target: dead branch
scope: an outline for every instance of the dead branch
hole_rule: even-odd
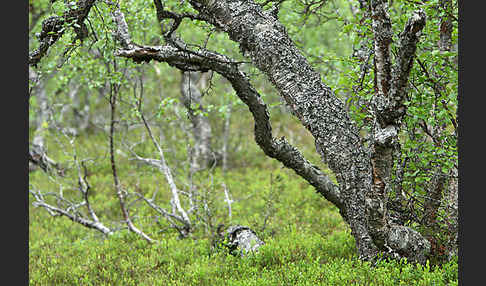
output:
[[[107,227],[100,221],[95,211],[90,202],[89,198],[91,187],[87,179],[88,171],[83,161],[80,163],[75,150],[73,141],[70,141],[74,151],[73,155],[73,160],[77,170],[78,188],[77,188],[81,195],[81,201],[75,203],[65,198],[61,187],[59,193],[48,192],[47,194],[33,188],[28,191],[35,199],[33,205],[37,207],[42,207],[49,212],[52,216],[63,216],[67,217],[73,221],[82,225],[99,231],[106,235],[110,235],[114,233],[114,230]],[[45,196],[49,196],[54,197],[57,203],[57,206],[52,205],[46,201]],[[80,210],[84,205],[88,211],[88,215],[83,214]]]
[[[113,177],[116,194],[119,200],[120,206],[125,222],[128,226],[129,230],[139,235],[146,240],[151,243],[155,242],[155,241],[135,226],[130,218],[128,210],[125,204],[125,196],[119,181],[116,165],[114,149],[114,144],[115,122],[116,102],[119,89],[118,85],[112,83],[110,86],[110,94],[109,101],[111,109],[110,110],[110,131],[109,135],[110,153],[110,158]],[[116,62],[114,62],[114,68],[116,72]]]

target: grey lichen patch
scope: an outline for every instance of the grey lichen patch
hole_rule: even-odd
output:
[[[391,144],[393,139],[395,139],[397,135],[397,127],[393,125],[389,125],[382,129],[378,127],[375,131],[374,138],[375,142],[380,145],[383,146],[387,146]]]
[[[388,233],[387,243],[391,250],[397,254],[402,257],[405,257],[411,262],[424,264],[426,262],[427,256],[430,251],[431,243],[416,231],[410,228],[404,226],[392,225]]]
[[[232,253],[238,253],[242,257],[246,256],[251,253],[256,253],[260,247],[265,244],[261,239],[260,240],[254,231],[248,227],[239,225],[233,225],[228,228],[226,232],[227,234],[227,245]]]

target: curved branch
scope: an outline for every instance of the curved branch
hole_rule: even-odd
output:
[[[380,214],[384,201],[374,194],[372,183],[372,162],[369,150],[364,145],[354,124],[345,110],[343,104],[321,80],[321,76],[315,71],[289,37],[283,25],[267,11],[263,11],[258,4],[250,0],[215,1],[191,0],[193,6],[207,22],[226,32],[233,41],[239,43],[241,52],[250,56],[253,64],[264,73],[286,101],[293,113],[314,136],[316,148],[323,160],[336,175],[340,187],[334,184],[314,166],[304,159],[298,150],[283,139],[273,139],[266,106],[243,72],[238,70],[238,64],[225,56],[203,49],[192,51],[174,41],[170,41],[169,45],[151,47],[134,45],[129,49],[120,50],[116,54],[138,62],[154,60],[160,61],[183,70],[205,71],[212,70],[220,74],[230,81],[237,94],[248,106],[255,120],[255,139],[267,155],[277,159],[301,175],[329,200],[339,207],[341,214],[350,225],[361,259],[373,259],[381,251],[389,250],[394,254],[407,257],[412,261],[423,262],[430,246],[420,234],[406,227],[381,224],[375,227],[374,212]],[[401,50],[404,56],[397,66],[402,72],[403,63],[410,54],[410,48],[417,44],[413,37],[420,29],[420,17],[412,19],[405,32],[401,34]],[[390,84],[390,90],[402,90],[400,83],[409,76],[405,69],[397,78],[397,84]],[[394,130],[386,130],[379,139],[385,140]],[[378,239],[373,233],[378,227],[383,227],[377,231],[385,236]],[[418,249],[412,245],[419,245]]]
[[[188,13],[178,14],[164,9],[164,5],[161,0],[154,0],[154,4],[156,8],[156,12],[157,18],[161,25],[163,25],[163,20],[168,19],[173,19],[174,21],[171,27],[167,32],[165,29],[162,29],[162,34],[163,32],[165,38],[168,39],[172,37],[173,32],[178,28],[184,18],[187,18],[191,20],[204,20],[204,19],[194,14]]]
[[[276,159],[308,181],[321,194],[328,200],[340,208],[342,208],[342,202],[339,192],[339,188],[332,182],[330,178],[326,175],[314,165],[304,158],[302,154],[284,138],[276,139],[272,136],[272,128],[270,123],[268,110],[266,105],[259,94],[251,84],[247,76],[237,68],[237,63],[228,57],[203,49],[197,52],[189,53],[168,45],[166,46],[146,47],[138,46],[128,50],[119,50],[116,54],[123,57],[130,58],[136,62],[155,60],[161,62],[165,62],[174,67],[185,70],[189,68],[193,70],[201,70],[203,71],[212,70],[222,75],[229,81],[236,92],[238,97],[249,107],[255,121],[255,127],[254,132],[256,142],[265,153],[268,156]]]
[[[96,0],[82,0],[77,2],[77,7],[69,10],[62,16],[53,16],[48,18],[42,22],[42,30],[39,36],[40,45],[38,49],[30,53],[28,62],[30,66],[36,66],[49,49],[58,39],[62,37],[65,31],[65,25],[70,24],[77,24],[79,28],[75,27],[74,28],[78,38],[82,39],[85,35],[85,26],[84,22]]]
[[[251,84],[247,76],[237,68],[239,63],[227,57],[202,48],[196,52],[169,45],[163,46],[154,46],[154,47],[131,44],[128,49],[122,49],[117,51],[115,55],[131,59],[138,63],[153,60],[164,62],[181,70],[188,71],[205,71],[212,70],[220,74],[230,81],[238,96],[249,108],[255,120],[255,139],[257,143],[267,155],[280,161],[287,167],[292,169],[310,183],[321,194],[341,210],[343,202],[340,197],[339,188],[332,182],[330,178],[303,157],[297,148],[288,143],[285,138],[275,139],[273,137],[267,108],[261,97]],[[123,27],[127,23],[120,22]],[[125,37],[130,43],[129,36]]]
[[[48,203],[44,199],[43,194],[39,191],[33,190],[29,190],[30,194],[32,194],[35,200],[32,204],[36,207],[41,207],[45,209],[53,216],[63,216],[67,217],[74,222],[78,223],[86,227],[97,230],[101,232],[106,235],[111,235],[115,232],[113,230],[107,227],[99,221],[95,214],[93,217],[94,212],[90,213],[93,219],[91,220],[86,218],[81,214],[75,210],[79,206],[87,205],[89,208],[89,202],[85,199],[81,203],[76,206],[72,206],[66,209],[62,208],[58,206],[54,206]],[[64,198],[57,196],[57,200],[64,200]]]
[[[357,128],[346,112],[342,101],[334,95],[331,89],[322,82],[321,76],[310,64],[288,35],[284,26],[269,11],[263,11],[257,3],[247,0],[217,1],[190,0],[191,5],[211,24],[227,33],[232,40],[238,43],[242,53],[248,55],[256,67],[263,72],[285,100],[293,113],[310,132],[315,139],[316,150],[320,154],[322,159],[334,173],[339,184],[342,206],[341,210],[344,218],[349,224],[361,256],[366,259],[375,256],[378,251],[369,234],[367,228],[365,205],[365,197],[371,188],[371,168],[370,156],[359,135]]]

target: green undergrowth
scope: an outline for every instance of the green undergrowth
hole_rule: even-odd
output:
[[[29,206],[29,285],[350,285],[457,285],[457,260],[441,266],[418,266],[400,262],[380,262],[375,266],[357,259],[354,239],[336,208],[320,196],[309,184],[274,160],[265,157],[253,141],[248,140],[245,154],[232,156],[231,167],[224,175],[220,167],[197,173],[193,178],[193,184],[207,202],[212,212],[205,218],[212,226],[205,225],[195,217],[191,217],[196,227],[190,238],[179,239],[177,232],[162,219],[155,223],[157,213],[132,196],[131,214],[137,227],[159,242],[151,244],[123,228],[107,239],[95,230],[90,230],[63,217],[52,217],[43,209]],[[121,227],[121,214],[114,190],[106,135],[95,134],[78,136],[75,145],[79,158],[90,158],[85,163],[88,171],[87,178],[91,186],[90,200],[101,221],[111,228]],[[122,148],[117,154],[118,173],[122,184],[129,193],[136,191],[150,198],[156,193],[156,203],[170,210],[170,193],[164,177],[157,169],[132,161]],[[29,174],[30,185],[45,192],[57,192],[62,188],[64,196],[74,201],[79,201],[80,196],[77,190],[77,180],[72,163],[72,148],[53,148],[68,139],[49,136],[47,140],[50,156],[66,168],[66,177],[53,179],[39,170]],[[250,226],[266,243],[257,254],[243,259],[228,254],[222,249],[214,248],[212,233],[221,222],[227,225],[238,224]],[[174,145],[173,152],[166,154],[179,188],[186,191],[187,176],[185,147]],[[228,214],[222,183],[226,185],[233,201],[231,218]],[[137,152],[143,155],[156,154],[154,149],[148,144],[138,146]],[[183,205],[188,206],[183,196]],[[135,132],[129,136],[140,136]]]
[[[69,239],[69,235],[64,235],[60,232],[58,236],[44,234],[44,240],[37,237],[29,241],[30,251],[29,277],[31,285],[348,285],[457,285],[457,263],[453,261],[441,267],[416,266],[400,262],[382,262],[375,266],[359,261],[355,256],[354,241],[347,231],[337,232],[327,236],[306,232],[300,232],[290,227],[286,232],[276,237],[268,239],[258,254],[244,259],[230,255],[220,250],[213,250],[208,239],[191,239],[179,240],[174,237],[168,237],[155,244],[150,245],[131,234],[121,231],[109,239],[97,239],[86,234],[75,240]],[[70,226],[60,221],[51,224],[53,232]]]

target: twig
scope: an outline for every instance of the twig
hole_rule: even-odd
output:
[[[146,240],[151,243],[156,242],[143,232],[136,227],[131,220],[127,209],[125,205],[125,201],[123,192],[118,178],[115,158],[114,149],[114,144],[115,122],[116,103],[118,92],[119,86],[112,83],[110,86],[110,95],[109,100],[111,109],[110,120],[110,132],[109,136],[110,150],[110,158],[115,188],[116,193],[119,200],[121,210],[124,217],[125,222],[128,226],[129,230],[139,235]],[[116,61],[114,61],[114,69],[116,72]]]
[[[231,199],[230,199],[227,187],[225,183],[222,183],[223,191],[224,189],[225,198],[225,202],[227,202],[228,206],[228,216],[231,221],[232,215],[232,210],[231,206],[234,201]]]

